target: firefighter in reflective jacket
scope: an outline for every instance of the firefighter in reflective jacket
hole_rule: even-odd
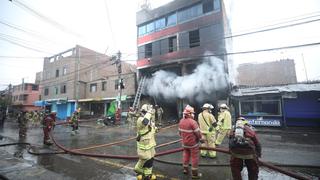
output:
[[[79,113],[78,111],[74,111],[74,112],[71,117],[70,122],[72,129],[71,135],[74,135],[80,133],[78,132],[79,124]]]
[[[255,132],[247,123],[244,118],[238,118],[235,127],[231,132],[229,136],[229,147],[231,154],[230,164],[232,175],[234,180],[242,180],[241,173],[243,166],[244,162],[246,166],[248,171],[248,180],[257,180],[259,171],[258,161],[258,157],[261,157],[261,146],[259,142]]]
[[[215,141],[216,131],[215,129],[217,125],[215,117],[211,114],[211,109],[212,111],[213,107],[211,104],[205,103],[202,108],[203,110],[198,116],[198,120],[202,137],[202,139],[206,142],[201,145],[203,146],[215,148]],[[209,156],[209,158],[215,158],[216,156],[216,151],[213,151],[201,150],[201,156],[204,157]]]
[[[225,136],[228,135],[232,127],[231,114],[230,114],[228,106],[225,104],[221,104],[219,108],[220,109],[220,113],[218,117],[218,124],[217,128],[218,132],[215,144],[218,145],[220,145],[222,142]]]
[[[51,130],[54,126],[55,125],[56,113],[55,111],[52,111],[49,115],[44,118],[43,122],[43,126],[44,138],[43,143],[46,145],[52,145],[52,142],[50,140],[49,134]]]
[[[198,173],[199,155],[199,145],[200,141],[203,142],[201,138],[201,135],[199,127],[197,123],[194,119],[194,108],[188,105],[184,109],[183,113],[184,117],[180,120],[179,127],[179,134],[182,138],[183,154],[183,173],[185,174],[189,174],[189,164],[190,158],[191,156],[192,168],[192,179],[198,179],[201,177],[201,173]]]
[[[137,121],[137,152],[139,159],[136,165],[135,166],[134,170],[138,175],[137,174],[137,179],[142,180],[147,180],[156,179],[156,175],[152,175],[153,162],[155,154],[155,145],[156,147],[155,134],[157,130],[157,129],[154,124],[154,123],[151,122],[152,113],[154,112],[151,107],[150,105],[144,104],[141,108],[141,114]]]

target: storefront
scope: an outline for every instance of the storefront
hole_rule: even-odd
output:
[[[246,88],[234,89],[231,94],[231,101],[235,109],[236,116],[241,116],[246,118],[249,122],[251,124],[255,126],[271,126],[276,127],[299,126],[307,126],[320,127],[320,83],[315,83],[313,84],[297,84],[282,86],[264,87]]]

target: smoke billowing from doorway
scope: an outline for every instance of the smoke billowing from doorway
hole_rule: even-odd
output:
[[[150,96],[170,102],[176,101],[178,99],[187,99],[191,102],[201,103],[203,102],[214,101],[218,99],[217,92],[222,91],[226,92],[228,87],[228,78],[227,74],[224,69],[223,60],[213,57],[204,60],[202,64],[199,64],[191,74],[180,76],[174,73],[162,70],[160,70],[154,73],[151,78],[147,79],[145,85],[143,93]]]

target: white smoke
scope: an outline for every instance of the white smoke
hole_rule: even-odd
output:
[[[191,75],[179,76],[174,73],[162,70],[155,72],[150,79],[146,79],[146,81],[143,94],[144,94],[161,99],[172,102],[178,99],[187,99],[191,102],[199,102],[212,101],[217,100],[216,91],[227,91],[228,85],[228,77],[224,69],[223,60],[212,57],[204,60],[203,63],[198,65]]]

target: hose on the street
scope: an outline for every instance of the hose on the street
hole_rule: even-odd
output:
[[[102,147],[111,146],[117,144],[119,144],[136,138],[134,137],[128,138],[128,139],[115,142],[101,145],[84,148],[76,149],[69,149],[61,145],[55,140],[54,136],[50,132],[50,136],[54,143],[57,147],[63,150],[64,151],[49,152],[41,153],[37,153],[30,150],[31,149],[31,145],[30,143],[22,142],[2,144],[0,144],[0,147],[14,145],[26,145],[30,148],[28,148],[28,152],[31,154],[38,155],[44,155],[55,154],[68,153],[76,155],[88,156],[93,157],[108,158],[121,159],[125,159],[129,160],[138,159],[138,157],[136,156],[120,155],[100,154],[88,153],[78,152],[81,150],[92,149],[98,147]],[[264,162],[259,159],[259,161],[260,165],[289,176],[294,178],[303,180],[307,180],[308,178],[302,176],[296,173],[282,169],[282,168],[275,166],[270,163]],[[174,153],[183,151],[183,148],[175,148],[177,149],[172,149],[160,152],[155,155],[155,157],[166,155]],[[200,147],[200,149],[208,150],[212,150],[224,153],[230,154],[230,151],[227,149],[220,148]],[[178,163],[162,160],[155,158],[155,160],[159,162],[178,165]],[[168,145],[179,142],[181,140],[178,140],[170,142],[157,146],[160,147],[166,146]],[[227,164],[202,164],[202,166],[227,166]],[[55,124],[57,125],[68,124],[68,122],[62,122]],[[174,125],[164,128],[162,129],[164,129],[176,126],[178,125]],[[294,165],[290,165],[291,167]]]

